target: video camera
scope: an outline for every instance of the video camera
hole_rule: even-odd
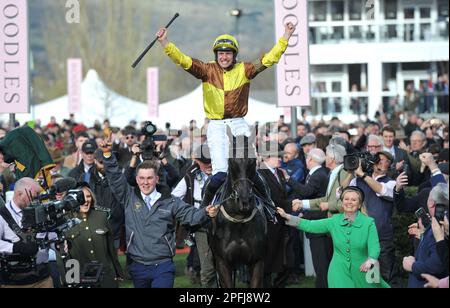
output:
[[[368,152],[358,152],[360,153],[355,153],[344,156],[344,170],[350,172],[355,170],[358,169],[360,162],[363,172],[364,172],[370,175],[373,173],[374,169],[373,170],[374,165],[378,163],[379,161],[379,157],[378,155],[374,155]]]
[[[69,190],[63,200],[59,201],[53,200],[46,203],[41,202],[42,197],[38,197],[38,200],[23,210],[22,225],[22,229],[37,233],[44,232],[52,232],[61,233],[65,232],[74,226],[79,223],[76,219],[69,217],[69,214],[79,211],[80,206],[85,203],[84,194],[82,190]]]
[[[150,160],[154,157],[158,157],[162,154],[156,150],[155,141],[167,141],[167,136],[163,135],[155,135],[157,128],[151,121],[148,121],[143,124],[141,131],[141,133],[146,137],[140,146],[142,158],[144,160]]]

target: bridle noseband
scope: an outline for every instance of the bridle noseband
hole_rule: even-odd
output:
[[[254,182],[247,178],[239,178],[231,183],[231,189],[232,191],[229,197],[225,199],[221,202],[215,205],[216,207],[220,207],[220,210],[226,219],[231,222],[236,223],[245,223],[252,220],[258,211],[258,210],[255,206],[251,213],[248,217],[240,219],[232,217],[230,214],[228,214],[223,206],[224,203],[230,200],[235,200],[235,201],[239,199],[239,193],[237,187],[238,184],[242,182],[248,182],[250,185],[250,189],[249,193],[251,194],[253,190],[254,184],[255,186]]]

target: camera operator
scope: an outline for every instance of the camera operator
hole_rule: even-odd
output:
[[[176,186],[179,180],[179,174],[175,167],[169,163],[167,158],[169,148],[164,148],[164,144],[160,141],[153,141],[152,139],[148,139],[141,144],[135,144],[130,148],[133,155],[130,161],[130,165],[124,171],[128,184],[132,186],[136,186],[136,168],[142,161],[151,160],[162,166],[158,175],[160,178],[160,184],[166,185],[172,189]]]
[[[48,260],[48,250],[38,250],[38,246],[33,239],[29,240],[21,230],[22,226],[22,222],[23,210],[30,205],[33,199],[37,197],[40,192],[41,188],[32,178],[22,178],[16,181],[13,198],[5,206],[0,208],[0,253],[7,255],[16,254],[20,257],[30,258],[30,265],[33,258],[36,258],[36,267],[31,266],[26,272],[16,273],[1,273],[0,288],[12,288],[16,287],[23,288],[52,288],[53,284],[47,264]],[[36,235],[41,237],[41,234]]]
[[[138,166],[136,172],[137,187],[130,186],[120,170],[116,159],[111,153],[111,143],[109,139],[100,143],[100,147],[103,152],[106,175],[112,186],[112,191],[123,206],[122,212],[125,217],[129,269],[135,288],[159,288],[163,287],[172,288],[175,276],[175,266],[173,260],[175,253],[175,236],[174,232],[175,226],[174,220],[181,220],[183,224],[194,226],[207,222],[208,216],[213,217],[217,216],[218,208],[211,206],[198,209],[170,195],[163,195],[155,188],[159,179],[158,175],[158,167],[153,161],[145,161]]]
[[[433,234],[433,228],[428,226],[421,238],[419,246],[415,253],[415,256],[404,257],[403,262],[403,269],[410,273],[408,283],[408,288],[420,288],[424,287],[426,282],[423,278],[422,274],[428,274],[440,279],[448,276],[448,258],[447,263],[443,263],[441,259],[438,255],[436,244],[436,240]],[[441,221],[445,220],[443,216],[448,215],[449,197],[449,193],[448,186],[443,183],[439,183],[430,193],[427,204],[429,213],[431,218],[436,217],[437,220]],[[446,248],[448,254],[448,245]],[[446,209],[447,214],[444,213]]]
[[[368,216],[374,218],[379,237],[381,250],[379,259],[380,265],[380,272],[384,279],[393,287],[399,287],[399,283],[395,267],[395,249],[393,241],[394,237],[392,220],[394,188],[397,182],[388,177],[387,173],[392,163],[393,159],[392,155],[388,152],[377,152],[378,162],[373,165],[373,174],[371,175],[363,171],[362,164],[369,164],[360,158],[359,166],[356,170],[351,171],[343,183],[343,187],[352,186],[356,186],[364,191],[366,198],[365,206]],[[369,145],[371,141],[369,135]]]

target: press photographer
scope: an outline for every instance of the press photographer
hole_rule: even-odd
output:
[[[344,165],[350,172],[343,182],[343,187],[352,186],[356,186],[363,190],[366,197],[364,206],[368,216],[374,218],[378,233],[381,250],[379,258],[381,276],[393,287],[398,287],[399,283],[395,266],[395,249],[393,241],[394,233],[392,221],[394,188],[397,182],[388,177],[387,173],[393,160],[392,155],[388,152],[384,151],[376,153],[376,158],[369,154],[360,155],[359,162],[359,166],[355,169],[352,161],[352,168],[348,168],[349,162],[344,160]],[[373,172],[370,174],[372,168],[373,166]]]
[[[141,132],[145,137],[144,141],[140,144],[134,144],[131,148],[133,155],[131,159],[129,167],[126,168],[124,173],[129,184],[136,187],[135,175],[136,177],[136,167],[143,161],[151,161],[155,162],[161,166],[159,175],[160,179],[160,184],[169,186],[171,188],[175,187],[179,180],[179,172],[169,163],[168,158],[170,154],[169,143],[166,135],[156,135],[157,130],[156,126],[151,123],[153,122],[145,122]]]
[[[69,190],[75,186],[72,179],[61,180],[44,193],[39,195],[41,188],[32,178],[22,178],[16,184],[13,199],[4,207],[0,208],[1,219],[0,224],[0,234],[2,242],[0,252],[3,253],[1,270],[2,276],[2,285],[25,285],[29,287],[36,287],[35,284],[41,285],[40,280],[46,280],[43,282],[46,288],[48,283],[52,284],[52,279],[48,277],[48,251],[50,247],[54,248],[54,244],[58,244],[65,240],[65,233],[79,222],[70,217],[70,213],[78,209],[84,201],[83,191]],[[57,200],[57,195],[63,192],[67,194],[62,200]]]
[[[0,252],[0,260],[2,260],[0,271],[0,288],[12,288],[16,287],[25,288],[53,288],[53,283],[50,277],[47,264],[48,260],[48,253],[47,249],[42,249],[38,250],[38,244],[34,241],[30,240],[30,236],[21,231],[23,212],[31,203],[33,199],[37,197],[41,189],[40,187],[33,179],[25,177],[17,181],[15,186],[13,199],[4,206],[0,208]],[[8,262],[13,262],[17,267],[22,267],[21,273],[16,273],[8,272]],[[38,234],[39,238],[46,234]],[[32,263],[36,266],[27,266]],[[16,257],[20,261],[13,260]],[[20,264],[24,263],[23,268]]]

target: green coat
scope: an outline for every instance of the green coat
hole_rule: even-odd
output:
[[[337,214],[330,218],[326,219],[312,221],[301,219],[297,227],[301,230],[312,233],[330,233],[332,238],[334,251],[328,272],[328,284],[330,288],[365,288],[388,287],[390,286],[383,281],[379,274],[380,279],[379,283],[368,283],[366,279],[366,273],[360,271],[360,267],[369,257],[376,260],[378,259],[380,252],[380,248],[379,241],[374,219],[358,212],[354,222],[350,225],[344,218],[344,214]]]
[[[66,237],[69,243],[69,259],[77,259],[80,263],[80,268],[82,273],[85,264],[91,261],[98,261],[103,264],[104,272],[103,279],[100,287],[105,288],[118,288],[118,282],[114,279],[123,275],[118,260],[117,254],[113,245],[113,237],[112,230],[108,222],[107,213],[99,210],[91,209],[86,219],[81,218],[81,223],[72,228],[66,233]]]

